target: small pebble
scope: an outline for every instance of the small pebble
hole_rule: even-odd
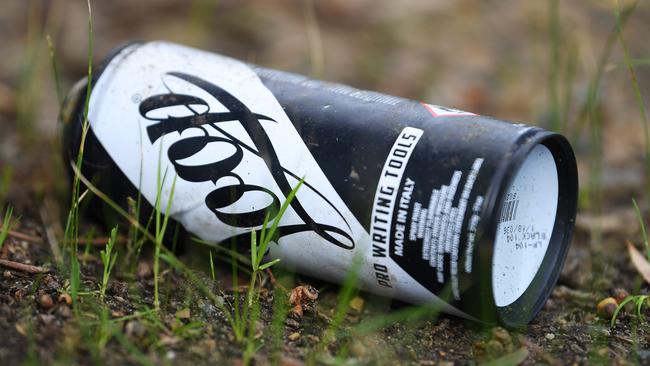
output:
[[[572,344],[569,344],[569,349],[574,353],[578,354],[582,354],[585,352],[581,347],[574,343],[570,343]]]
[[[357,296],[351,300],[349,304],[350,308],[356,312],[357,313],[361,313],[362,309],[363,311],[364,303],[364,299],[358,296]]]
[[[555,339],[555,335],[552,333],[547,333],[545,336],[546,339],[550,341],[551,340]]]
[[[45,309],[49,309],[53,307],[54,306],[54,302],[50,295],[48,294],[44,294],[39,297],[39,305]]]
[[[611,319],[618,305],[616,301],[613,297],[609,297],[602,300],[598,303],[596,307],[597,313],[601,316],[608,318],[606,319]]]
[[[319,342],[320,342],[320,338],[317,336],[309,334],[308,336],[307,334],[307,338],[311,343],[315,344]]]
[[[489,352],[495,353],[496,354],[500,354],[504,352],[504,345],[500,342],[496,340],[491,340],[487,342],[486,346]]]
[[[44,285],[45,285],[48,290],[58,290],[61,286],[60,284],[54,277],[50,275],[46,275],[43,280]]]
[[[48,314],[41,314],[40,313],[39,318],[44,325],[49,325],[53,323],[55,319],[56,319],[54,315]]]
[[[19,289],[15,291],[14,296],[17,300],[21,300],[24,296],[25,295],[25,291],[23,289]]]
[[[612,292],[613,296],[617,303],[619,303],[619,304],[628,297],[630,296],[629,292],[622,288],[615,288]]]
[[[285,322],[286,326],[290,328],[296,329],[300,327],[300,323],[294,319],[288,316]]]
[[[368,349],[362,342],[352,342],[354,343],[350,346],[350,350],[351,354],[355,356],[355,357],[362,358],[368,355],[369,350]]]
[[[209,339],[204,342],[205,347],[210,351],[215,349],[217,345],[216,341],[212,339]]]
[[[64,302],[68,305],[71,305],[72,303],[72,296],[67,293],[63,293],[59,295],[58,300],[60,302]]]
[[[72,312],[70,308],[67,306],[63,305],[57,307],[56,311],[60,317],[65,318],[65,319],[73,317],[72,316]]]
[[[146,261],[142,261],[138,263],[137,268],[137,276],[141,278],[147,278],[151,276],[152,274],[152,269],[151,265],[147,262]]]
[[[300,337],[300,333],[296,332],[293,333],[288,336],[289,341],[290,340],[291,341],[295,341],[299,339]]]
[[[27,329],[28,329],[26,325],[17,322],[16,324],[15,322],[15,328],[18,333],[24,336],[27,336]]]
[[[125,331],[126,335],[131,337],[133,338],[140,339],[144,337],[146,335],[147,331],[146,327],[141,323],[137,321],[133,320],[135,321],[130,321],[126,323],[125,327]]]
[[[506,344],[511,342],[511,337],[507,330],[503,328],[499,327],[496,327],[492,329],[492,334],[494,338],[495,339],[502,343]]]

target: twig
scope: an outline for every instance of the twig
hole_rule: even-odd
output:
[[[38,243],[42,242],[42,239],[39,237],[23,233],[18,231],[13,230],[9,229],[11,230],[8,230],[8,235],[17,239],[24,240],[29,242]],[[0,230],[2,230],[3,226],[4,225],[0,224]]]
[[[278,287],[285,292],[289,292],[287,291],[289,290],[280,283],[277,280],[273,274],[270,268],[269,268],[265,270],[271,283],[274,287]]]
[[[615,333],[614,337],[619,340],[625,342],[629,343],[630,344],[634,344],[634,341],[628,338],[622,337],[624,336],[616,335]]]
[[[36,243],[43,243],[43,238],[35,236],[12,230],[8,231],[9,236],[13,237],[17,239],[22,240],[29,242]],[[79,238],[77,242],[80,244],[88,244],[96,246],[105,246],[109,239],[108,237],[100,237],[89,240],[85,238]],[[126,238],[123,236],[118,236],[115,243],[122,243],[126,242]],[[71,241],[56,240],[62,244],[66,244],[71,243]],[[0,230],[2,229],[2,225],[0,225]]]
[[[34,243],[41,243],[42,241],[41,237],[34,236],[20,232],[12,230],[8,231],[9,236],[22,240]],[[0,228],[1,230],[1,226],[0,224]]]
[[[0,265],[10,268],[14,270],[20,271],[33,274],[46,273],[50,270],[42,267],[25,264],[4,259],[0,259]]]

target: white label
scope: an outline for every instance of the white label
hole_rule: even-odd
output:
[[[558,177],[556,165],[552,153],[544,145],[537,145],[527,157],[511,184],[501,205],[501,214],[494,247],[492,271],[493,294],[497,306],[502,307],[512,304],[524,293],[537,273],[545,256],[554,226],[558,199]]]
[[[392,289],[378,285],[369,234],[345,205],[321,170],[277,100],[248,65],[233,59],[169,43],[153,42],[125,48],[111,60],[94,86],[90,102],[89,118],[93,132],[113,160],[152,206],[156,202],[158,174],[165,177],[162,187],[161,207],[166,207],[171,195],[172,181],[177,177],[169,214],[192,233],[205,240],[219,242],[234,236],[248,235],[252,230],[260,229],[267,209],[277,209],[303,176],[306,180],[280,222],[280,240],[269,248],[269,258],[281,258],[284,265],[313,276],[332,281],[342,281],[355,258],[361,259],[360,278],[362,287],[377,293],[395,296],[409,302],[443,304],[441,300],[421,285],[389,258],[384,261]],[[463,316],[458,310],[447,306],[448,311]],[[381,177],[379,184],[386,183],[390,177]]]
[[[189,231],[206,240],[217,242],[261,228],[267,209],[277,210],[290,190],[305,176],[305,183],[282,219],[280,244],[271,249],[288,264],[301,268],[319,267],[327,275],[339,275],[347,264],[337,260],[337,255],[348,252],[369,235],[347,208],[322,172],[278,102],[249,67],[236,60],[172,44],[156,42],[125,49],[108,65],[95,86],[90,103],[90,122],[94,132],[113,160],[152,205],[156,202],[158,172],[165,177],[161,207],[166,207],[174,177],[176,182],[170,214]],[[318,254],[324,251],[333,254],[325,258]]]

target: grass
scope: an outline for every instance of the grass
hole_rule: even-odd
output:
[[[650,245],[648,239],[648,237],[645,224],[640,210],[638,205],[635,199],[632,199],[632,201],[635,211],[636,216],[639,222],[640,228],[641,228],[644,247],[646,250],[646,255],[649,261],[650,261]]]
[[[153,268],[154,274],[154,306],[158,311],[160,307],[159,292],[159,265],[160,253],[170,216],[176,181],[176,176],[174,176],[164,215],[161,211],[162,192],[164,181],[164,177],[161,178],[161,166],[162,144],[161,142],[157,173],[157,191],[155,203],[155,243],[154,264]]]
[[[61,82],[60,77],[60,72],[57,60],[56,58],[54,45],[51,38],[47,33],[46,38],[52,70],[52,74],[54,79],[54,84],[58,105],[61,106],[64,100],[64,96],[62,90]]]
[[[644,150],[645,154],[644,158],[645,164],[645,177],[646,199],[650,200],[650,133],[648,124],[648,120],[644,103],[641,93],[633,61],[623,35],[622,14],[617,0],[615,9],[616,27],[617,35],[621,48],[623,51],[624,60],[630,79],[630,84],[632,88],[641,119],[644,141]],[[636,0],[630,7],[632,12],[637,6]]]
[[[258,243],[256,230],[251,231],[250,256],[251,274],[244,306],[242,312],[235,311],[235,316],[233,326],[236,336],[241,340],[246,332],[246,345],[244,351],[243,364],[248,365],[256,351],[262,346],[255,341],[257,328],[256,330],[256,325],[260,315],[259,290],[256,286],[257,282],[261,282],[262,271],[263,271],[280,262],[279,257],[263,264],[263,259],[266,254],[271,241],[277,242],[277,229],[282,218],[304,181],[303,177],[287,196],[269,228],[268,227],[270,213],[267,213],[261,229],[260,239]],[[236,270],[232,281],[236,281]],[[236,303],[236,309],[240,306]]]
[[[74,175],[72,184],[71,205],[66,224],[64,235],[64,243],[71,243],[69,248],[70,258],[70,280],[71,294],[74,302],[76,302],[80,283],[80,269],[77,254],[79,235],[79,204],[84,195],[80,195],[80,182],[78,176]],[[82,121],[82,132],[80,137],[79,148],[75,164],[76,169],[81,169],[84,153],[85,143],[89,127],[88,115],[90,98],[92,89],[93,53],[93,32],[92,9],[90,0],[87,0],[88,14],[88,41],[87,64],[87,82]]]
[[[630,53],[623,35],[623,29],[626,19],[636,8],[638,4],[635,0],[631,5],[621,11],[619,3],[620,2],[616,1],[614,10],[616,23],[616,35],[623,52],[624,63],[629,75],[630,83],[639,112],[642,125],[644,143],[645,181],[645,193],[646,201],[650,199],[650,133],[646,111],[635,69],[637,65]],[[650,305],[650,296],[642,294],[636,294],[627,297],[619,303],[611,319],[611,326],[614,326],[620,312],[628,303],[634,303],[635,305],[637,320],[643,322],[643,317],[641,311],[644,305]],[[635,199],[632,200],[635,212],[641,231],[647,260],[650,261],[650,247],[645,223],[638,205]]]
[[[610,326],[614,326],[620,312],[628,303],[633,302],[636,306],[636,314],[639,321],[643,322],[643,317],[641,312],[643,305],[650,305],[650,296],[642,294],[629,295],[618,304],[612,316],[611,322]],[[643,242],[646,254],[646,258],[650,263],[650,244],[648,238],[646,226],[642,215],[638,205],[635,199],[631,199],[634,207],[637,220],[638,220],[642,235]]]
[[[632,302],[637,306],[635,306],[637,318],[640,322],[644,321],[641,311],[643,306],[646,305],[646,306],[650,305],[650,296],[646,295],[642,295],[631,295],[622,300],[620,304],[616,308],[612,316],[611,323],[612,328],[615,324],[617,319],[620,312],[628,303]]]
[[[118,253],[114,251],[116,242],[117,232],[117,226],[111,230],[110,237],[104,250],[100,251],[101,259],[103,266],[103,270],[102,279],[100,285],[100,297],[103,299],[105,295],[110,275],[115,265],[117,258]]]
[[[6,197],[8,193],[11,186],[12,179],[13,173],[13,167],[10,165],[5,165],[2,169],[0,176],[0,204],[4,203]]]
[[[3,223],[1,228],[0,229],[0,248],[1,250],[6,240],[11,229],[13,210],[12,206],[7,206],[3,219]]]
[[[602,189],[603,139],[602,132],[603,116],[601,112],[601,86],[612,51],[620,32],[626,25],[634,9],[634,6],[627,6],[615,14],[616,22],[605,41],[600,54],[594,71],[588,84],[585,101],[580,107],[577,118],[571,129],[567,129],[570,140],[574,142],[580,141],[580,136],[588,125],[587,135],[589,140],[588,150],[589,170],[586,187],[583,185],[580,200],[581,207],[597,215],[601,213],[603,204]],[[600,247],[602,239],[599,227],[595,224],[590,231],[591,247],[595,249],[592,253],[596,257],[603,251]],[[601,273],[602,269],[594,268],[594,273]],[[597,266],[604,260],[596,260]]]
[[[215,281],[216,283],[216,277],[215,270],[214,261],[212,253],[212,250],[209,250],[210,272],[212,281]]]
[[[561,47],[562,47],[561,36],[561,28],[559,7],[558,0],[549,0],[549,40],[550,40],[549,85],[548,89],[549,91],[550,126],[553,131],[562,131],[562,126],[561,109],[559,97],[560,63]]]
[[[347,273],[337,298],[337,302],[334,314],[332,320],[324,331],[320,341],[313,349],[307,357],[306,361],[307,365],[314,365],[318,363],[318,358],[325,352],[327,347],[335,341],[350,307],[350,302],[358,292],[359,271],[362,264],[360,257],[355,257]]]
[[[106,202],[120,215],[156,245],[157,250],[154,254],[187,277],[203,294],[208,296],[225,314],[232,328],[236,340],[244,343],[244,364],[248,364],[254,355],[262,345],[256,341],[256,325],[260,315],[259,290],[258,285],[263,272],[280,261],[276,259],[263,264],[263,259],[272,241],[277,241],[277,233],[280,221],[303,182],[302,179],[286,198],[272,222],[269,222],[268,214],[260,232],[260,238],[258,242],[256,230],[251,232],[250,257],[247,262],[250,266],[250,281],[244,302],[240,304],[238,300],[238,292],[235,290],[235,301],[232,314],[225,308],[223,299],[216,296],[208,288],[191,270],[175,257],[171,251],[163,246],[162,242],[170,210],[171,197],[168,202],[165,217],[160,216],[161,199],[157,198],[156,202],[157,222],[154,236],[145,230],[139,222],[122,209],[83,176],[78,168],[73,164],[72,168],[81,181],[98,197]],[[234,275],[233,280],[233,288],[238,288],[237,280],[238,256],[232,255]],[[161,196],[162,179],[158,179],[158,197]],[[158,294],[155,298],[156,310],[160,306]],[[155,274],[154,285],[159,281]],[[230,253],[236,253],[233,249]],[[174,182],[171,191],[173,192]]]

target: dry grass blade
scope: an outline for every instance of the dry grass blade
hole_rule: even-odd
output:
[[[627,246],[630,257],[633,264],[639,273],[644,279],[648,283],[650,284],[650,264],[646,258],[637,250],[631,242],[626,241]]]
[[[59,242],[56,238],[55,232],[61,230],[60,226],[56,220],[52,220],[48,212],[55,212],[56,207],[51,200],[46,200],[44,204],[46,205],[39,208],[39,213],[41,217],[42,222],[44,223],[43,228],[48,243],[52,252],[55,262],[59,268],[62,268],[63,262],[63,255],[59,246]]]

